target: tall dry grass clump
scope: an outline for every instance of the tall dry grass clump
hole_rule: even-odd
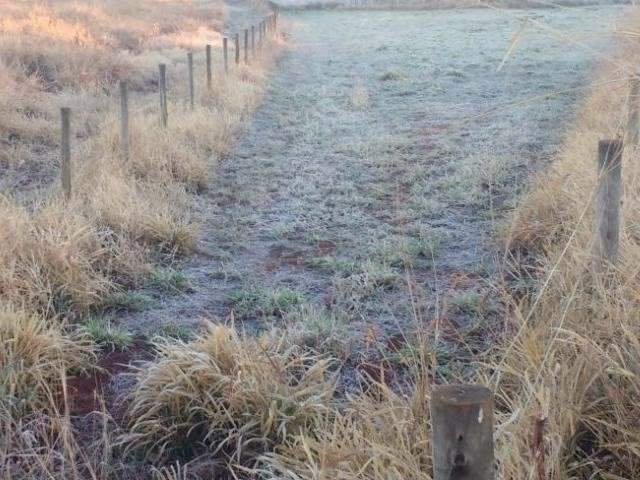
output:
[[[430,480],[432,467],[429,453],[431,449],[430,423],[427,385],[418,377],[408,393],[401,394],[382,382],[367,381],[367,389],[357,396],[353,397],[340,409],[317,418],[313,427],[294,436],[274,452],[264,456],[265,461],[264,474],[266,478],[298,480],[303,479],[315,480],[337,478],[346,480],[365,479],[375,480],[400,479]]]
[[[270,340],[240,337],[232,328],[211,325],[207,331],[192,342],[156,343],[157,359],[142,365],[136,375],[136,387],[132,390],[128,414],[130,424],[128,432],[122,439],[128,449],[140,451],[146,457],[160,461],[174,459],[192,460],[200,456],[224,459],[224,467],[234,469],[241,466],[254,466],[259,455],[272,450],[294,436],[312,428],[317,420],[329,412],[335,383],[335,375],[331,372],[332,362]]]
[[[637,226],[640,222],[638,188],[638,148],[626,141],[623,168],[624,193],[622,206],[621,259],[611,271],[601,272],[594,268],[593,247],[595,235],[594,204],[597,181],[597,149],[599,140],[616,138],[625,134],[629,98],[628,81],[640,61],[640,48],[634,41],[624,44],[622,54],[604,60],[596,85],[578,115],[576,125],[568,131],[561,153],[553,164],[535,181],[516,212],[508,240],[508,251],[519,264],[516,269],[520,278],[533,283],[531,294],[513,303],[514,312],[498,355],[489,372],[504,414],[500,435],[499,461],[503,478],[520,478],[534,473],[537,452],[532,443],[533,424],[538,422],[544,426],[544,442],[540,449],[545,453],[544,478],[636,478],[640,467],[640,438],[638,398],[640,390],[640,317],[638,306],[640,286],[637,268],[640,258]],[[630,27],[637,33],[637,14]]]
[[[58,323],[8,307],[1,307],[0,314],[0,410],[4,416],[21,412],[46,411],[60,391],[60,382],[65,373],[82,371],[90,368],[93,361],[93,348],[89,339],[77,333],[70,335],[65,333]]]

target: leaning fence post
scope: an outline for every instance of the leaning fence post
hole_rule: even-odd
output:
[[[493,411],[493,394],[488,388],[475,385],[448,385],[433,388],[431,402],[432,440],[434,473],[434,480],[494,480]]]
[[[249,60],[248,54],[249,46],[249,30],[245,28],[244,33],[244,60],[245,64],[248,64]]]
[[[235,42],[235,61],[236,65],[239,65],[240,61],[240,45],[239,34],[236,33],[234,38]]]
[[[212,47],[209,43],[206,46],[206,65],[207,85],[207,89],[211,91],[212,85]]]
[[[70,127],[70,122],[71,112],[70,108],[64,107],[61,110],[61,175],[62,185],[65,197],[68,200],[71,196],[71,170]]]
[[[128,162],[130,155],[130,147],[129,124],[128,90],[128,87],[126,81],[120,81],[120,114],[121,112],[120,121],[121,119],[120,126],[121,146],[123,159]]]
[[[228,38],[224,36],[223,41],[223,51],[224,63],[225,73],[228,73]]]
[[[640,138],[640,77],[634,75],[630,81],[630,89],[628,111],[629,112],[627,130],[627,145],[633,149],[637,148]]]
[[[161,120],[162,126],[166,128],[168,125],[168,113],[167,96],[166,73],[166,64],[159,64],[159,80],[160,98],[161,116]]]
[[[188,69],[189,87],[190,109],[193,110],[195,105],[195,97],[194,76],[193,53],[189,51],[187,55],[188,63]]]
[[[606,264],[615,264],[618,255],[619,243],[621,187],[621,177],[623,145],[622,140],[605,140],[599,142],[598,155],[598,180],[596,200],[596,236],[594,245],[596,265],[597,270],[601,268]]]

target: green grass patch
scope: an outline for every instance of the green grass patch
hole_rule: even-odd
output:
[[[233,293],[230,298],[233,305],[235,315],[239,318],[264,317],[282,317],[304,303],[304,298],[302,294],[287,288],[281,288],[273,290],[269,290],[259,287],[249,287]]]
[[[109,319],[98,317],[87,320],[80,328],[88,334],[97,345],[106,350],[117,350],[122,351],[126,350],[132,346],[134,341],[133,334],[128,331],[113,325]]]
[[[160,269],[153,270],[147,279],[147,286],[169,293],[177,293],[186,292],[191,290],[191,286],[185,274],[170,268],[162,268]]]
[[[118,293],[108,298],[104,305],[108,308],[116,310],[141,311],[145,310],[151,307],[156,302],[153,298],[145,293],[132,291]]]

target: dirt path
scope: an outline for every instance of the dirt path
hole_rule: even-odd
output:
[[[233,309],[237,323],[253,330],[284,325],[300,330],[315,342],[334,336],[358,339],[375,338],[383,341],[437,318],[458,329],[472,329],[491,320],[501,308],[490,285],[497,281],[493,233],[527,175],[553,153],[579,92],[521,104],[487,116],[476,116],[496,106],[582,85],[594,53],[567,45],[540,31],[527,32],[521,48],[500,73],[496,70],[524,13],[481,11],[435,12],[319,12],[288,16],[286,30],[290,45],[273,74],[263,106],[231,155],[220,164],[208,193],[200,198],[197,214],[202,224],[201,250],[206,252],[177,265],[192,287],[188,293],[158,296],[153,308],[124,317],[127,327],[148,334],[157,333],[163,325],[194,326],[203,319],[226,320]],[[604,32],[617,10],[613,6],[528,13],[566,33],[577,32],[593,48],[601,48],[606,39],[593,33]]]

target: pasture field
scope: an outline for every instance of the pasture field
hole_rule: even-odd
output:
[[[640,465],[637,397],[640,387],[637,299],[637,152],[626,134],[620,263],[608,271],[591,271],[597,141],[622,136],[627,127],[630,79],[640,61],[637,9],[615,5],[510,10],[497,8],[426,11],[358,10],[283,12],[259,56],[235,66],[225,76],[220,42],[271,14],[270,6],[257,2],[103,0],[90,3],[65,1],[0,3],[0,245],[0,479],[147,479],[373,480],[432,479],[430,399],[434,385],[463,382],[484,384],[495,392],[496,479],[636,478]],[[59,107],[72,107],[73,196],[65,201],[59,183]],[[118,81],[129,81],[132,107],[131,157],[123,158],[119,148]],[[157,64],[166,63],[169,73],[169,126],[159,126]],[[186,51],[195,52],[196,108],[188,106]],[[205,88],[204,44],[213,47],[214,85]]]

